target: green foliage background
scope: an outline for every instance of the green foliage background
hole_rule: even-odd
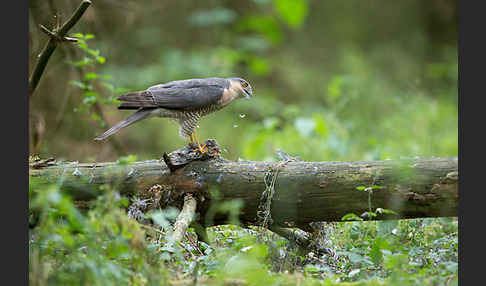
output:
[[[177,124],[154,118],[122,131],[104,143],[94,142],[93,137],[131,113],[117,110],[113,100],[121,92],[144,89],[157,83],[186,78],[217,76],[223,77],[238,76],[246,78],[252,84],[255,96],[251,101],[242,100],[221,111],[202,120],[198,132],[201,139],[214,138],[227,150],[223,155],[230,159],[270,160],[277,148],[307,160],[364,160],[406,157],[457,156],[457,42],[456,3],[452,1],[410,1],[395,3],[384,1],[307,1],[303,0],[201,1],[106,1],[94,2],[70,35],[87,35],[80,45],[63,44],[55,53],[30,104],[32,133],[31,153],[71,160],[116,160],[120,155],[137,154],[141,159],[157,158],[164,152],[178,148],[186,143],[177,136]],[[30,1],[30,62],[32,67],[46,37],[36,29],[36,24],[53,25],[65,21],[78,2],[53,1]]]
[[[57,48],[30,103],[30,155],[84,162],[159,158],[162,153],[179,148],[186,143],[177,136],[177,125],[166,120],[150,119],[120,132],[102,144],[92,139],[131,112],[116,110],[116,96],[123,92],[143,89],[155,84],[184,78],[241,76],[251,83],[255,96],[251,101],[242,100],[202,120],[198,132],[200,139],[215,138],[225,150],[222,155],[229,159],[276,160],[275,153],[278,149],[307,161],[375,160],[408,157],[454,157],[458,155],[457,32],[457,1],[387,1],[383,0],[361,1],[262,0],[242,1],[135,1],[93,0],[91,6],[69,35],[82,39],[78,45],[64,44]],[[286,240],[260,230],[225,225],[210,230],[211,244],[181,250],[165,248],[163,238],[146,240],[138,224],[126,218],[124,211],[129,202],[113,190],[93,204],[89,211],[79,211],[70,199],[53,186],[42,188],[31,181],[29,193],[31,214],[37,213],[37,226],[31,233],[29,273],[32,283],[60,285],[159,285],[165,282],[197,278],[210,284],[240,283],[242,278],[251,285],[285,284],[364,285],[432,285],[457,284],[457,218],[404,220],[387,222],[343,222],[327,226],[329,243],[341,258],[328,257],[326,263],[298,254]],[[80,1],[29,1],[29,73],[47,39],[37,28],[39,23],[51,28],[66,20]],[[162,228],[168,221],[160,218],[159,224]]]

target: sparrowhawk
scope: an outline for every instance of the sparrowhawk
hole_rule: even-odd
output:
[[[193,133],[200,152],[204,153],[204,146],[201,146],[197,137],[195,130],[199,119],[228,105],[233,101],[239,98],[244,98],[248,99],[253,96],[252,89],[249,83],[245,80],[241,78],[204,78],[202,79],[196,79],[178,80],[152,86],[145,90],[125,94],[118,97],[121,102],[117,109],[136,109],[137,111],[127,118],[119,122],[108,130],[94,139],[97,140],[102,140],[115,133],[121,129],[143,119],[155,116],[173,119],[179,123],[179,135],[184,138],[189,137],[193,143]]]

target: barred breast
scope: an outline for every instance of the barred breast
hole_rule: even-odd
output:
[[[221,106],[217,105],[210,105],[197,110],[187,111],[170,110],[162,109],[155,111],[157,116],[171,118],[175,120],[179,123],[179,136],[186,138],[192,135],[194,130],[198,124],[200,118],[207,115],[212,113],[222,108]]]

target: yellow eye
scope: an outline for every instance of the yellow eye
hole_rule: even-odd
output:
[[[246,82],[242,82],[241,84],[243,87],[244,88],[248,87],[248,84]]]

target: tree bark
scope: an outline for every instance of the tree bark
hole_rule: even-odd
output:
[[[48,184],[56,183],[76,200],[90,200],[104,191],[101,185],[108,185],[122,194],[140,194],[157,184],[165,187],[167,198],[179,198],[179,204],[186,193],[193,193],[198,200],[199,221],[203,223],[207,213],[214,214],[214,204],[230,200],[240,200],[244,203],[238,214],[242,224],[256,224],[260,219],[257,214],[263,204],[262,193],[273,184],[273,197],[270,197],[270,215],[274,224],[286,227],[306,227],[310,222],[323,221],[340,221],[343,216],[349,213],[354,213],[359,216],[370,209],[382,208],[396,211],[397,216],[379,215],[373,219],[383,219],[458,216],[458,167],[457,158],[441,158],[355,162],[305,162],[301,161],[269,162],[244,161],[234,162],[216,157],[205,160],[197,160],[169,169],[162,159],[137,162],[125,165],[114,162],[102,163],[56,162],[52,159],[31,163],[29,170],[30,180],[37,179]],[[226,223],[229,216],[219,213],[207,225],[214,225]],[[371,186],[380,186],[373,191],[370,197],[367,191],[357,190]]]

